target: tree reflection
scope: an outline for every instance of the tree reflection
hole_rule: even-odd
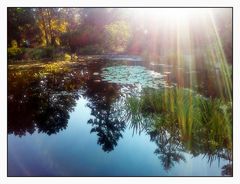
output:
[[[72,70],[71,72],[54,74],[46,76],[39,76],[33,77],[36,71],[29,71],[20,73],[14,72],[10,72],[8,76],[8,133],[22,136],[28,133],[32,134],[36,131],[50,135],[55,134],[66,128],[70,117],[69,114],[73,109],[79,96],[79,89],[83,96],[87,98],[89,102],[87,105],[91,110],[91,118],[87,122],[92,126],[91,133],[95,133],[98,137],[98,143],[105,152],[113,151],[122,135],[126,127],[126,123],[131,122],[130,126],[134,131],[145,132],[149,135],[151,139],[156,145],[155,153],[161,162],[165,170],[169,170],[182,161],[186,162],[183,153],[189,153],[195,157],[203,155],[208,158],[209,165],[215,160],[221,158],[230,162],[222,167],[222,175],[232,175],[232,155],[231,130],[232,124],[228,125],[218,117],[229,118],[225,115],[220,116],[221,113],[230,110],[227,105],[223,106],[223,110],[210,111],[216,107],[220,107],[217,102],[214,106],[208,105],[209,113],[204,117],[200,117],[199,123],[193,123],[188,131],[182,131],[180,125],[174,117],[171,111],[153,111],[148,104],[142,111],[139,107],[144,107],[142,101],[137,100],[132,102],[132,111],[125,106],[125,102],[126,97],[121,92],[122,86],[101,81],[100,75],[91,75],[100,71],[101,64],[97,65],[93,64],[92,68],[88,66],[88,71],[84,73],[80,70]],[[187,122],[183,122],[183,126],[190,127]],[[206,119],[206,123],[202,123],[202,118]],[[154,98],[151,103],[156,102]],[[147,95],[145,99],[150,99]],[[189,107],[186,103],[184,107]],[[232,122],[231,116],[229,121]]]
[[[175,127],[177,126],[172,126],[167,129],[168,130],[164,129],[167,127],[159,127],[159,129],[158,130],[154,129],[153,131],[149,131],[148,134],[150,135],[151,141],[153,141],[156,143],[157,147],[154,153],[156,154],[161,161],[163,166],[165,170],[169,170],[176,164],[174,163],[178,163],[181,161],[186,161],[184,156],[182,154],[184,150],[179,136],[179,130]]]
[[[35,71],[31,72],[22,72],[18,75],[15,73],[9,73],[8,80],[9,87],[8,88],[8,133],[17,135],[21,137],[27,133],[33,134],[37,129],[39,133],[45,133],[49,135],[57,133],[67,127],[69,116],[69,112],[71,112],[76,104],[76,100],[78,99],[78,94],[75,92],[81,87],[71,84],[80,78],[76,75],[62,74],[56,75],[40,76],[34,77]]]
[[[221,171],[222,176],[232,176],[233,168],[232,163],[230,163],[228,164],[223,166],[222,169],[222,173]]]
[[[91,119],[87,122],[93,126],[90,133],[95,132],[99,138],[98,139],[98,144],[101,145],[102,145],[102,149],[106,152],[108,152],[112,151],[117,144],[118,140],[122,137],[122,133],[121,133],[125,128],[125,123],[118,120],[117,118],[111,117],[110,112],[107,112],[105,115],[96,111],[91,113],[96,117],[93,119]]]
[[[88,98],[89,102],[87,105],[91,110],[91,114],[93,117],[87,122],[92,125],[91,133],[94,132],[98,135],[98,144],[102,146],[102,148],[105,152],[109,152],[113,150],[117,145],[118,140],[122,137],[122,133],[126,127],[125,122],[118,117],[117,112],[118,114],[117,108],[114,104],[114,102],[118,101],[120,96],[119,91],[120,87],[118,85],[114,84],[105,83],[97,81],[93,79],[87,81],[85,85],[85,91],[84,95]]]
[[[175,164],[185,160],[184,153],[190,154],[194,157],[205,157],[210,165],[215,161],[225,160],[230,163],[222,167],[222,175],[232,175],[232,139],[231,137],[232,133],[231,129],[232,123],[231,108],[231,104],[224,104],[223,106],[219,100],[212,101],[211,99],[207,99],[196,101],[201,105],[200,108],[203,107],[207,109],[205,113],[199,114],[202,116],[196,117],[192,115],[198,115],[198,114],[187,114],[185,121],[179,122],[176,106],[174,104],[172,111],[167,109],[165,105],[170,103],[165,103],[162,107],[160,103],[154,103],[158,100],[161,102],[164,98],[166,101],[166,90],[163,96],[159,97],[162,91],[157,91],[156,96],[152,95],[151,93],[147,93],[140,97],[132,97],[127,100],[127,107],[130,119],[129,118],[130,127],[133,127],[133,131],[139,130],[139,132],[146,132],[157,147],[154,153],[158,156],[165,170],[171,169]],[[187,120],[191,115],[198,121],[191,122]],[[185,99],[181,109],[186,108],[187,101]],[[186,127],[190,127],[192,128],[185,132]],[[197,106],[193,109],[197,112]],[[180,117],[184,117],[182,113]]]
[[[57,95],[52,95],[50,98],[48,95],[48,97],[41,101],[41,106],[39,110],[38,112],[37,110],[36,124],[39,133],[45,133],[49,135],[58,133],[61,130],[66,129],[69,117],[69,112],[71,112],[76,104],[75,101],[76,99],[71,96],[60,95],[56,96]]]

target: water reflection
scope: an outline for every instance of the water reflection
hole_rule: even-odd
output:
[[[191,91],[180,88],[170,88],[172,89],[158,90],[145,90],[140,97],[130,97],[127,101],[126,109],[129,109],[131,115],[129,120],[136,131],[147,133],[156,144],[157,148],[154,153],[157,155],[165,169],[168,170],[181,161],[185,162],[185,158],[184,153],[188,153],[195,157],[206,157],[210,166],[214,161],[227,160],[228,164],[222,167],[222,175],[227,174],[232,175],[230,167],[232,164],[232,131],[230,130],[232,126],[232,117],[231,104],[226,103],[216,99],[214,100],[206,98],[194,93]],[[193,105],[194,112],[190,110]]]
[[[181,130],[170,117],[164,116],[163,119],[168,119],[170,123],[158,124],[157,127],[153,124],[154,118],[145,114],[140,114],[134,115],[126,106],[126,99],[134,94],[134,87],[130,85],[121,85],[105,82],[101,80],[101,68],[105,67],[109,64],[100,61],[99,64],[92,62],[91,64],[72,67],[69,72],[63,72],[45,75],[41,75],[38,69],[29,71],[19,70],[10,70],[8,74],[8,133],[21,137],[27,134],[33,134],[34,132],[43,133],[49,135],[55,134],[67,128],[70,115],[76,105],[76,101],[82,96],[88,101],[87,107],[91,109],[91,117],[86,123],[92,126],[90,132],[96,134],[98,138],[97,142],[102,148],[103,152],[113,152],[119,141],[123,137],[123,133],[128,127],[132,129],[133,133],[144,133],[148,135],[151,142],[154,142],[156,146],[154,153],[159,159],[161,164],[166,171],[170,171],[176,165],[186,162],[185,153],[191,154],[194,157],[207,157],[210,165],[217,160],[221,159],[229,161],[226,165],[222,167],[222,175],[227,176],[232,175],[232,159],[231,144],[224,134],[220,134],[218,129],[222,130],[222,125],[215,124],[208,127],[195,127],[191,136],[183,136]],[[210,96],[218,95],[213,88]],[[215,135],[207,130],[215,130]]]
[[[77,91],[79,87],[76,80],[79,79],[74,75],[49,75],[51,76],[40,78],[42,77],[33,78],[33,73],[26,73],[24,72],[18,75],[17,77],[15,73],[9,73],[8,84],[10,85],[8,89],[8,133],[14,133],[15,135],[22,136],[28,133],[32,134],[36,130],[40,133],[45,133],[49,135],[55,134],[61,130],[66,129],[69,117],[69,113],[73,110],[79,95]]]
[[[154,132],[150,132],[151,141],[154,141],[156,144],[157,148],[154,153],[158,156],[159,160],[161,161],[163,166],[165,170],[168,170],[172,168],[175,164],[181,162],[179,161],[183,161],[185,162],[186,160],[183,154],[184,149],[183,148],[181,144],[181,142],[178,137],[171,135],[170,135],[164,130],[160,130],[160,132],[156,131]]]
[[[171,133],[165,130],[161,130],[157,131],[149,132],[150,137],[152,142],[153,140],[156,144],[157,148],[154,153],[156,154],[164,167],[165,170],[170,170],[176,164],[180,162],[185,162],[186,160],[184,154],[185,153],[190,153],[193,157],[197,157],[199,156],[203,158],[207,156],[208,162],[210,165],[215,161],[216,161],[220,162],[220,158],[228,161],[228,164],[223,166],[222,169],[222,175],[225,176],[231,176],[232,174],[232,151],[225,148],[217,148],[212,152],[210,152],[214,150],[210,150],[208,146],[204,145],[200,145],[203,147],[193,146],[195,147],[186,147],[187,143],[181,140],[180,136],[174,132]],[[209,142],[212,140],[208,140]],[[195,143],[198,145],[196,141]]]
[[[96,133],[98,136],[98,144],[101,145],[103,150],[107,152],[112,151],[117,144],[118,140],[122,137],[122,133],[126,126],[125,122],[120,120],[115,111],[115,107],[113,105],[114,101],[115,101],[120,97],[119,90],[120,87],[115,84],[104,83],[96,82],[94,80],[90,80],[85,83],[86,90],[83,95],[88,99],[89,103],[87,105],[91,110],[91,114],[93,117],[87,122],[92,125],[91,133]]]
[[[190,88],[195,90],[207,97],[216,98],[220,97],[221,98],[231,98],[232,100],[232,95],[228,93],[226,85],[224,82],[226,76],[222,75],[224,71],[221,71],[221,69],[213,67],[214,66],[207,66],[205,65],[197,67],[199,68],[192,69],[188,67],[179,67],[172,65],[161,64],[157,65],[149,65],[148,67],[151,69],[161,73],[165,75],[165,79],[168,83],[170,85],[175,85],[179,87]],[[232,71],[232,67],[229,66],[229,70]],[[232,76],[231,77],[230,75],[229,80],[231,80]]]

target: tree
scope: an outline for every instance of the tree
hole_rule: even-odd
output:
[[[60,39],[61,35],[67,31],[67,26],[68,24],[65,18],[61,13],[62,13],[61,9],[57,8],[38,8],[37,11],[37,23],[40,29],[42,34],[41,39],[42,37],[42,44],[48,46],[55,46],[60,45]]]
[[[112,23],[105,26],[105,46],[110,50],[118,52],[122,52],[125,51],[128,45],[128,43],[131,37],[131,34],[129,25],[124,21],[116,21]]]
[[[38,43],[39,41],[39,35],[40,31],[36,23],[33,9],[29,8],[8,8],[8,17],[7,21],[8,37],[8,46],[11,46],[11,42],[16,39],[18,46],[22,46],[25,40],[29,40],[30,44],[33,43]]]

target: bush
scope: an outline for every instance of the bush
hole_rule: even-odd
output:
[[[24,53],[23,49],[19,48],[16,41],[14,39],[11,44],[11,47],[7,49],[8,60],[9,59],[18,60],[22,59]]]
[[[55,54],[54,52],[53,58],[54,60],[67,61],[71,61],[72,58],[70,57],[72,56],[67,53],[61,52],[56,52]]]
[[[29,59],[41,59],[42,57],[42,50],[38,48],[34,49],[29,52]]]
[[[54,57],[54,48],[52,47],[48,47],[44,48],[29,48],[25,49],[25,52],[24,59],[31,59],[35,60],[46,59],[53,59]]]
[[[65,53],[64,56],[64,60],[66,61],[70,61],[71,60],[71,56],[69,54]]]
[[[103,54],[104,52],[103,46],[102,48],[100,45],[96,44],[95,45],[91,45],[80,48],[78,51],[79,54]]]
[[[20,48],[16,48],[12,47],[7,49],[8,59],[18,60],[22,59],[23,55],[23,50]]]
[[[53,58],[54,54],[54,48],[52,47],[46,47],[43,51],[43,57],[48,58]]]

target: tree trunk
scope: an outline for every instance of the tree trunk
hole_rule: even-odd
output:
[[[42,8],[39,9],[40,13],[40,14],[42,21],[44,31],[46,42],[47,47],[49,44],[48,35],[45,21]]]
[[[54,37],[52,28],[51,23],[51,19],[52,15],[49,9],[47,9],[48,17],[48,22],[50,34],[50,43],[51,45],[55,45],[55,38]]]

